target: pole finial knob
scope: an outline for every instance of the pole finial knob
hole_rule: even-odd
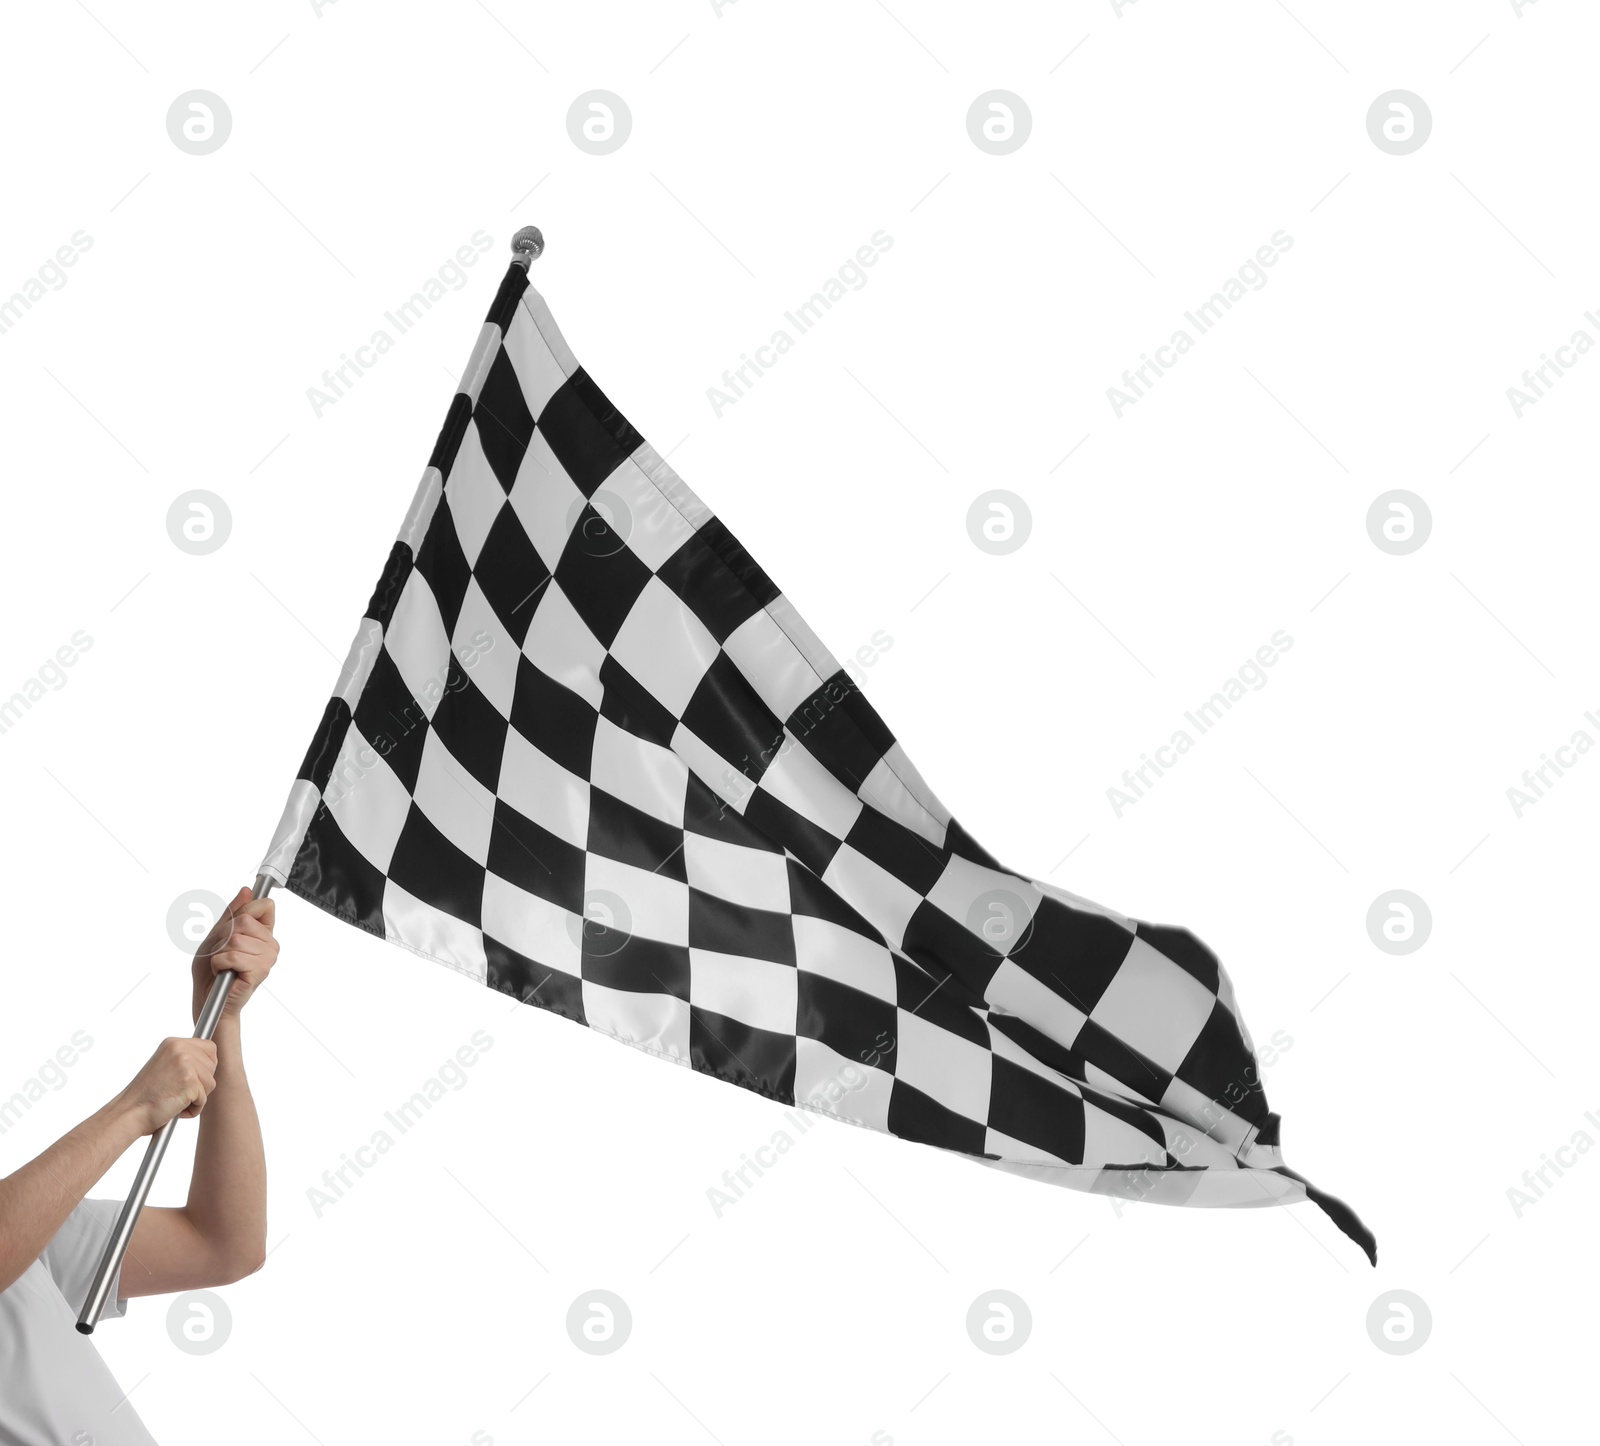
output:
[[[536,226],[526,226],[519,229],[514,235],[511,242],[514,263],[522,266],[525,270],[542,254],[545,244],[541,231]]]

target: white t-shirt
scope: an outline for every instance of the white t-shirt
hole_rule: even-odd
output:
[[[156,1446],[90,1339],[76,1330],[76,1321],[123,1202],[116,1200],[85,1199],[71,1212],[39,1258],[0,1295],[0,1446]],[[120,1296],[120,1271],[112,1283],[102,1320],[122,1317],[127,1303]]]

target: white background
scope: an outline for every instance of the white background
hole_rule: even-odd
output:
[[[1255,1037],[1293,1040],[1264,1074],[1290,1163],[1363,1213],[1381,1242],[1377,1271],[1313,1208],[1222,1213],[1127,1207],[1002,1176],[937,1152],[821,1122],[720,1219],[705,1192],[787,1122],[779,1107],[506,1001],[284,898],[281,966],[245,1033],[271,1163],[271,1260],[231,1289],[232,1336],[208,1357],[177,1350],[155,1299],[95,1338],[162,1442],[805,1442],[1266,1442],[1569,1441],[1587,1418],[1600,1151],[1585,1154],[1518,1216],[1506,1192],[1580,1130],[1596,1141],[1593,753],[1517,817],[1506,790],[1600,710],[1592,640],[1596,357],[1585,357],[1518,419],[1505,392],[1600,304],[1592,178],[1595,16],[1572,0],[1396,5],[1326,1],[946,6],[916,0],[625,4],[141,4],[93,0],[10,11],[2,116],[9,137],[0,295],[18,288],[81,228],[94,244],[0,341],[7,449],[0,695],[10,695],[80,628],[94,646],[0,741],[6,953],[0,1093],[10,1094],[80,1028],[94,1045],[0,1143],[11,1170],[104,1101],[187,1015],[188,971],[164,924],[176,897],[249,882],[523,223],[547,235],[532,278],[598,382],[745,543],[839,657],[888,633],[865,689],[956,816],[1005,863],[1143,918],[1190,926],[1225,959]],[[1280,228],[1295,242],[1255,290],[1119,420],[1105,392]],[[895,244],[827,318],[719,419],[706,391],[880,228]],[[1106,792],[1280,628],[1295,645],[1215,730],[1119,818]],[[305,393],[481,228],[494,242],[479,264],[320,419]],[[494,1044],[443,1102],[319,1219],[307,1194],[479,1028]],[[566,1335],[568,1305],[598,1287],[629,1303],[633,1335],[611,1356],[583,1355]],[[967,538],[967,507],[993,487],[1025,498],[1034,528],[1020,551],[990,557]],[[1029,1303],[1033,1334],[1013,1355],[982,1354],[965,1333],[968,1305],[995,1288]],[[581,152],[565,126],[573,98],[598,87],[627,100],[633,134],[608,157]],[[966,134],[972,99],[997,87],[1025,98],[1033,132],[1013,155],[986,155]],[[1386,1355],[1367,1336],[1368,1307],[1394,1288],[1420,1294],[1434,1322],[1420,1351]],[[168,541],[167,507],[195,487],[227,500],[233,533],[204,558]],[[1368,139],[1367,107],[1397,87],[1427,100],[1432,136],[1406,157]],[[168,106],[197,87],[227,101],[232,135],[204,157],[168,139]],[[1406,557],[1369,540],[1368,507],[1396,487],[1426,499],[1433,532]],[[1432,936],[1404,957],[1372,944],[1368,907],[1395,888],[1428,902]],[[181,1201],[194,1127],[181,1130],[155,1198]],[[135,1151],[94,1192],[126,1188]]]

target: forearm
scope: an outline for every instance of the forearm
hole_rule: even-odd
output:
[[[36,1157],[0,1181],[0,1290],[9,1287],[36,1260],[83,1197],[141,1133],[136,1111],[120,1094]]]
[[[199,1117],[199,1130],[189,1192],[184,1211],[209,1255],[225,1273],[238,1276],[256,1269],[264,1258],[266,1230],[266,1168],[259,1121],[244,1069],[238,1015],[224,1016],[213,1039],[217,1046],[216,1086]]]

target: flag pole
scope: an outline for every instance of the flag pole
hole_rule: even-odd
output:
[[[151,1139],[129,1195],[124,1203],[77,1321],[76,1329],[85,1336],[92,1333],[103,1311],[112,1283],[121,1265],[131,1240],[132,1233],[178,1122],[175,1115]],[[202,1008],[193,1033],[195,1039],[211,1040],[218,1025],[226,1000],[238,976],[234,971],[224,971],[216,976]],[[254,899],[266,898],[275,881],[268,874],[259,874],[251,891]]]
[[[92,1333],[102,1313],[113,1281],[128,1249],[133,1230],[178,1122],[176,1116],[152,1137],[128,1197],[120,1213],[75,1326],[82,1335]],[[211,1039],[217,1026],[226,998],[237,976],[229,970],[216,977],[199,1016],[193,1038]],[[527,270],[546,248],[542,232],[536,226],[523,226],[512,237],[513,264]],[[253,898],[266,898],[275,881],[274,874],[262,873],[257,876],[253,890]]]

